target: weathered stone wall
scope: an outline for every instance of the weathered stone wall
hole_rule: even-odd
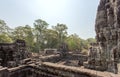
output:
[[[7,68],[0,67],[0,77],[7,77],[8,72],[7,69]]]
[[[107,67],[107,70],[115,73],[119,71],[118,70],[117,64],[119,63],[120,59],[119,60],[120,56],[120,0],[100,0],[100,4],[99,4],[97,12],[96,21],[95,27],[96,35],[97,42],[98,42],[101,49],[102,50],[101,55],[101,60],[105,60],[106,64],[105,62],[105,66]]]
[[[66,53],[65,56],[61,56],[60,54],[56,54],[55,56],[55,54],[46,56],[41,56],[39,59],[43,62],[47,62],[58,63],[59,65],[59,63],[64,65],[75,66],[82,66],[83,64],[83,62],[87,61],[87,56],[86,55],[78,54],[70,53]]]
[[[88,59],[86,55],[79,54],[70,53],[66,54],[66,56],[61,60],[65,62],[63,63],[64,65],[73,66],[77,66],[78,67],[83,66],[83,62],[87,61],[87,59]]]
[[[65,58],[71,60],[81,60],[86,61],[87,60],[87,56],[85,55],[79,54],[70,53],[66,54]]]
[[[79,69],[75,67],[72,67],[63,65],[53,64],[55,63],[44,62],[44,63],[37,65],[33,64],[27,65],[22,65],[18,67],[11,68],[7,69],[9,68],[4,68],[0,70],[0,76],[3,77],[105,77],[105,76],[101,74],[100,76],[100,74],[96,74],[96,72],[91,72],[83,69]]]
[[[83,68],[75,67],[67,66],[54,63],[46,62],[34,62],[32,63],[23,65],[17,66],[19,67],[7,68],[1,67],[0,70],[0,77],[119,77],[119,75],[117,75],[105,72],[96,71]]]
[[[30,57],[30,54],[26,49],[25,41],[23,40],[17,40],[13,43],[0,43],[0,65],[6,67],[14,67],[18,65],[19,63],[20,65],[20,60],[22,60],[26,58]]]
[[[55,55],[51,55],[45,56],[41,56],[39,59],[44,62],[51,62],[55,63],[61,60],[62,59],[59,54]]]

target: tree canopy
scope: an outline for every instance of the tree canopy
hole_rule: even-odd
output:
[[[51,28],[48,28],[49,24],[45,21],[41,19],[36,19],[38,20],[35,20],[33,24],[34,25],[33,29],[30,25],[27,25],[19,26],[13,29],[9,28],[9,25],[8,27],[4,20],[0,20],[0,43],[11,42],[16,40],[17,39],[22,39],[26,41],[26,44],[29,50],[29,51],[33,52],[37,52],[41,51],[46,48],[56,48],[58,49],[60,44],[64,42],[65,43],[69,46],[68,47],[69,51],[76,51],[81,52],[85,50],[88,50],[89,46],[90,48],[90,43],[95,42],[97,41],[93,38],[89,38],[86,40],[82,39],[76,34],[74,34],[68,35],[67,30],[68,28],[66,24],[61,24],[59,23]]]

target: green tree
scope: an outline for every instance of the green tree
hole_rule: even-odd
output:
[[[33,29],[28,25],[27,24],[24,28],[25,38],[26,43],[28,48],[29,48],[30,51],[35,51],[33,50],[34,44],[34,40]]]
[[[9,36],[10,30],[11,30],[6,24],[4,20],[0,20],[0,41],[1,43],[6,42],[12,42],[12,40]]]
[[[55,30],[56,31],[58,35],[59,43],[60,44],[65,41],[65,39],[67,36],[67,31],[68,27],[64,24],[59,24],[59,22],[56,26],[52,26],[53,30]]]
[[[13,40],[20,39],[26,40],[25,39],[26,33],[24,31],[24,27],[23,26],[19,26],[15,28],[12,33],[12,36],[11,36]]]
[[[44,49],[45,48],[59,48],[60,45],[64,43],[66,43],[68,46],[69,50],[74,51],[81,51],[82,53],[84,50],[86,54],[86,52],[90,46],[90,43],[96,42],[97,41],[93,38],[89,38],[86,40],[80,38],[77,34],[73,34],[68,36],[67,33],[67,31],[68,27],[64,24],[59,24],[59,22],[56,26],[52,26],[52,29],[48,29],[47,26],[48,28],[48,23],[45,21],[41,19],[36,19],[38,20],[35,20],[34,24],[34,28],[32,28],[28,25],[23,26],[19,26],[14,29],[9,28],[6,24],[4,20],[0,20],[0,43],[7,42],[12,42],[12,40],[21,39],[25,40],[26,42],[27,48],[28,46],[29,51],[32,51],[37,52]]]
[[[57,32],[54,30],[50,29],[46,29],[45,32],[45,37],[46,43],[45,47],[48,48],[57,48],[58,44]]]
[[[33,29],[28,25],[24,25],[26,26],[20,26],[16,27],[12,33],[12,36],[11,36],[13,40],[20,39],[27,41],[26,42],[27,48],[28,46],[29,51],[33,51],[34,41]]]
[[[0,43],[12,42],[12,39],[6,34],[0,34]]]
[[[95,43],[96,42],[95,38],[89,38],[87,39],[88,43]]]
[[[68,36],[66,40],[66,41],[68,45],[69,50],[72,51],[80,51],[81,50],[80,43],[80,39],[78,35],[77,34],[73,34],[69,36]]]
[[[41,48],[42,49],[43,49],[42,45],[43,45],[45,40],[44,39],[44,33],[48,26],[48,23],[46,21],[39,19],[37,20],[35,20],[34,24],[35,30],[34,31],[36,38],[36,42],[35,46],[36,44],[36,48],[39,52]]]
[[[0,34],[4,33],[8,33],[8,32],[10,29],[6,24],[4,20],[0,20]]]

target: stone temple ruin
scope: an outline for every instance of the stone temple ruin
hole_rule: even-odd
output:
[[[75,70],[78,68],[72,68],[69,66],[75,66],[74,63],[77,67],[78,63],[76,65],[76,61],[77,62],[82,61],[83,64],[83,61],[87,61],[87,57],[86,56],[71,54],[72,53],[67,53],[66,49],[66,45],[61,46],[60,52],[61,52],[63,53],[59,53],[54,48],[53,50],[55,50],[55,52],[52,52],[52,49],[51,50],[49,49],[46,49],[46,51],[43,55],[33,56],[32,53],[28,52],[26,48],[26,45],[24,40],[17,40],[13,43],[0,43],[0,77],[80,77],[78,76],[88,77],[97,76],[94,74],[88,73],[88,74],[85,72],[80,71],[82,70]],[[66,52],[64,53],[62,51],[64,50]],[[50,50],[51,54],[48,52]],[[74,62],[72,61],[75,61],[75,63]],[[68,66],[63,66],[66,65]],[[63,64],[60,64],[61,63]]]
[[[59,51],[55,50],[57,49],[46,49],[44,53],[45,54],[34,54],[27,51],[27,48],[24,40],[17,40],[13,43],[0,43],[0,77],[120,77],[120,0],[100,0],[100,4],[99,4],[97,12],[95,28],[96,34],[96,38],[97,42],[95,43],[91,43],[91,48],[90,46],[88,56],[84,55],[83,55],[80,53],[76,53],[68,52],[67,47],[64,43],[61,45]]]
[[[93,47],[95,46],[91,47],[90,52],[94,54],[91,55],[94,56],[96,52],[97,51],[99,53],[99,57],[98,59],[96,58],[93,59],[93,58],[86,63],[86,67],[90,68],[94,68],[92,66],[95,66],[96,68],[96,69],[109,71],[112,72],[116,73],[120,73],[120,0],[100,0],[100,3],[98,7],[95,27],[97,43],[98,44],[98,48],[96,48],[97,50],[93,50],[96,49]],[[92,61],[93,63],[91,67],[91,63]],[[93,52],[95,51],[95,53]]]
[[[59,53],[54,48],[55,52],[52,52],[52,48],[51,50],[49,49],[47,49],[45,53],[41,55],[34,55],[28,52],[26,48],[25,41],[23,40],[17,40],[16,42],[12,43],[0,43],[0,53],[1,51],[0,58],[0,77],[107,77],[102,73],[98,74],[97,75],[95,71],[91,72],[92,71],[84,68],[80,68],[85,64],[82,63],[87,61],[87,56],[82,55],[77,53],[78,54],[72,53],[70,53],[66,51],[66,45],[61,46]],[[49,50],[50,50],[51,53],[48,53]],[[63,50],[65,51],[64,53],[62,52]]]
[[[19,61],[30,57],[30,53],[27,52],[25,47],[26,45],[25,46],[25,41],[21,40],[16,40],[16,42],[12,43],[0,43],[0,65],[6,67],[13,67],[18,66],[21,62]]]

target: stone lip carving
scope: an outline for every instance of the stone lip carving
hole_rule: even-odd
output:
[[[118,66],[120,63],[120,0],[100,0],[100,3],[98,7],[96,19],[95,28],[96,34],[96,38],[98,45],[99,48],[101,52],[99,55],[101,55],[99,59],[98,61],[93,59],[97,59],[95,58],[91,59],[90,61],[95,60],[92,62],[98,63],[99,65],[99,61],[100,59],[100,65],[98,66],[105,68],[105,70],[116,73],[120,72],[120,67]],[[96,55],[91,53],[88,57],[92,58],[90,55],[94,56]],[[94,48],[91,48],[90,47],[90,51],[94,51],[95,50],[91,50],[92,49]],[[97,50],[96,54],[98,52]],[[90,65],[90,63],[87,64]],[[89,60],[87,61],[89,62]],[[96,64],[95,66],[97,66]]]
[[[26,45],[24,40],[18,40],[20,39],[17,40],[13,43],[0,43],[0,62],[1,66],[8,67],[14,67],[19,65],[20,64],[20,60],[22,60],[30,57],[30,53],[26,50]]]

